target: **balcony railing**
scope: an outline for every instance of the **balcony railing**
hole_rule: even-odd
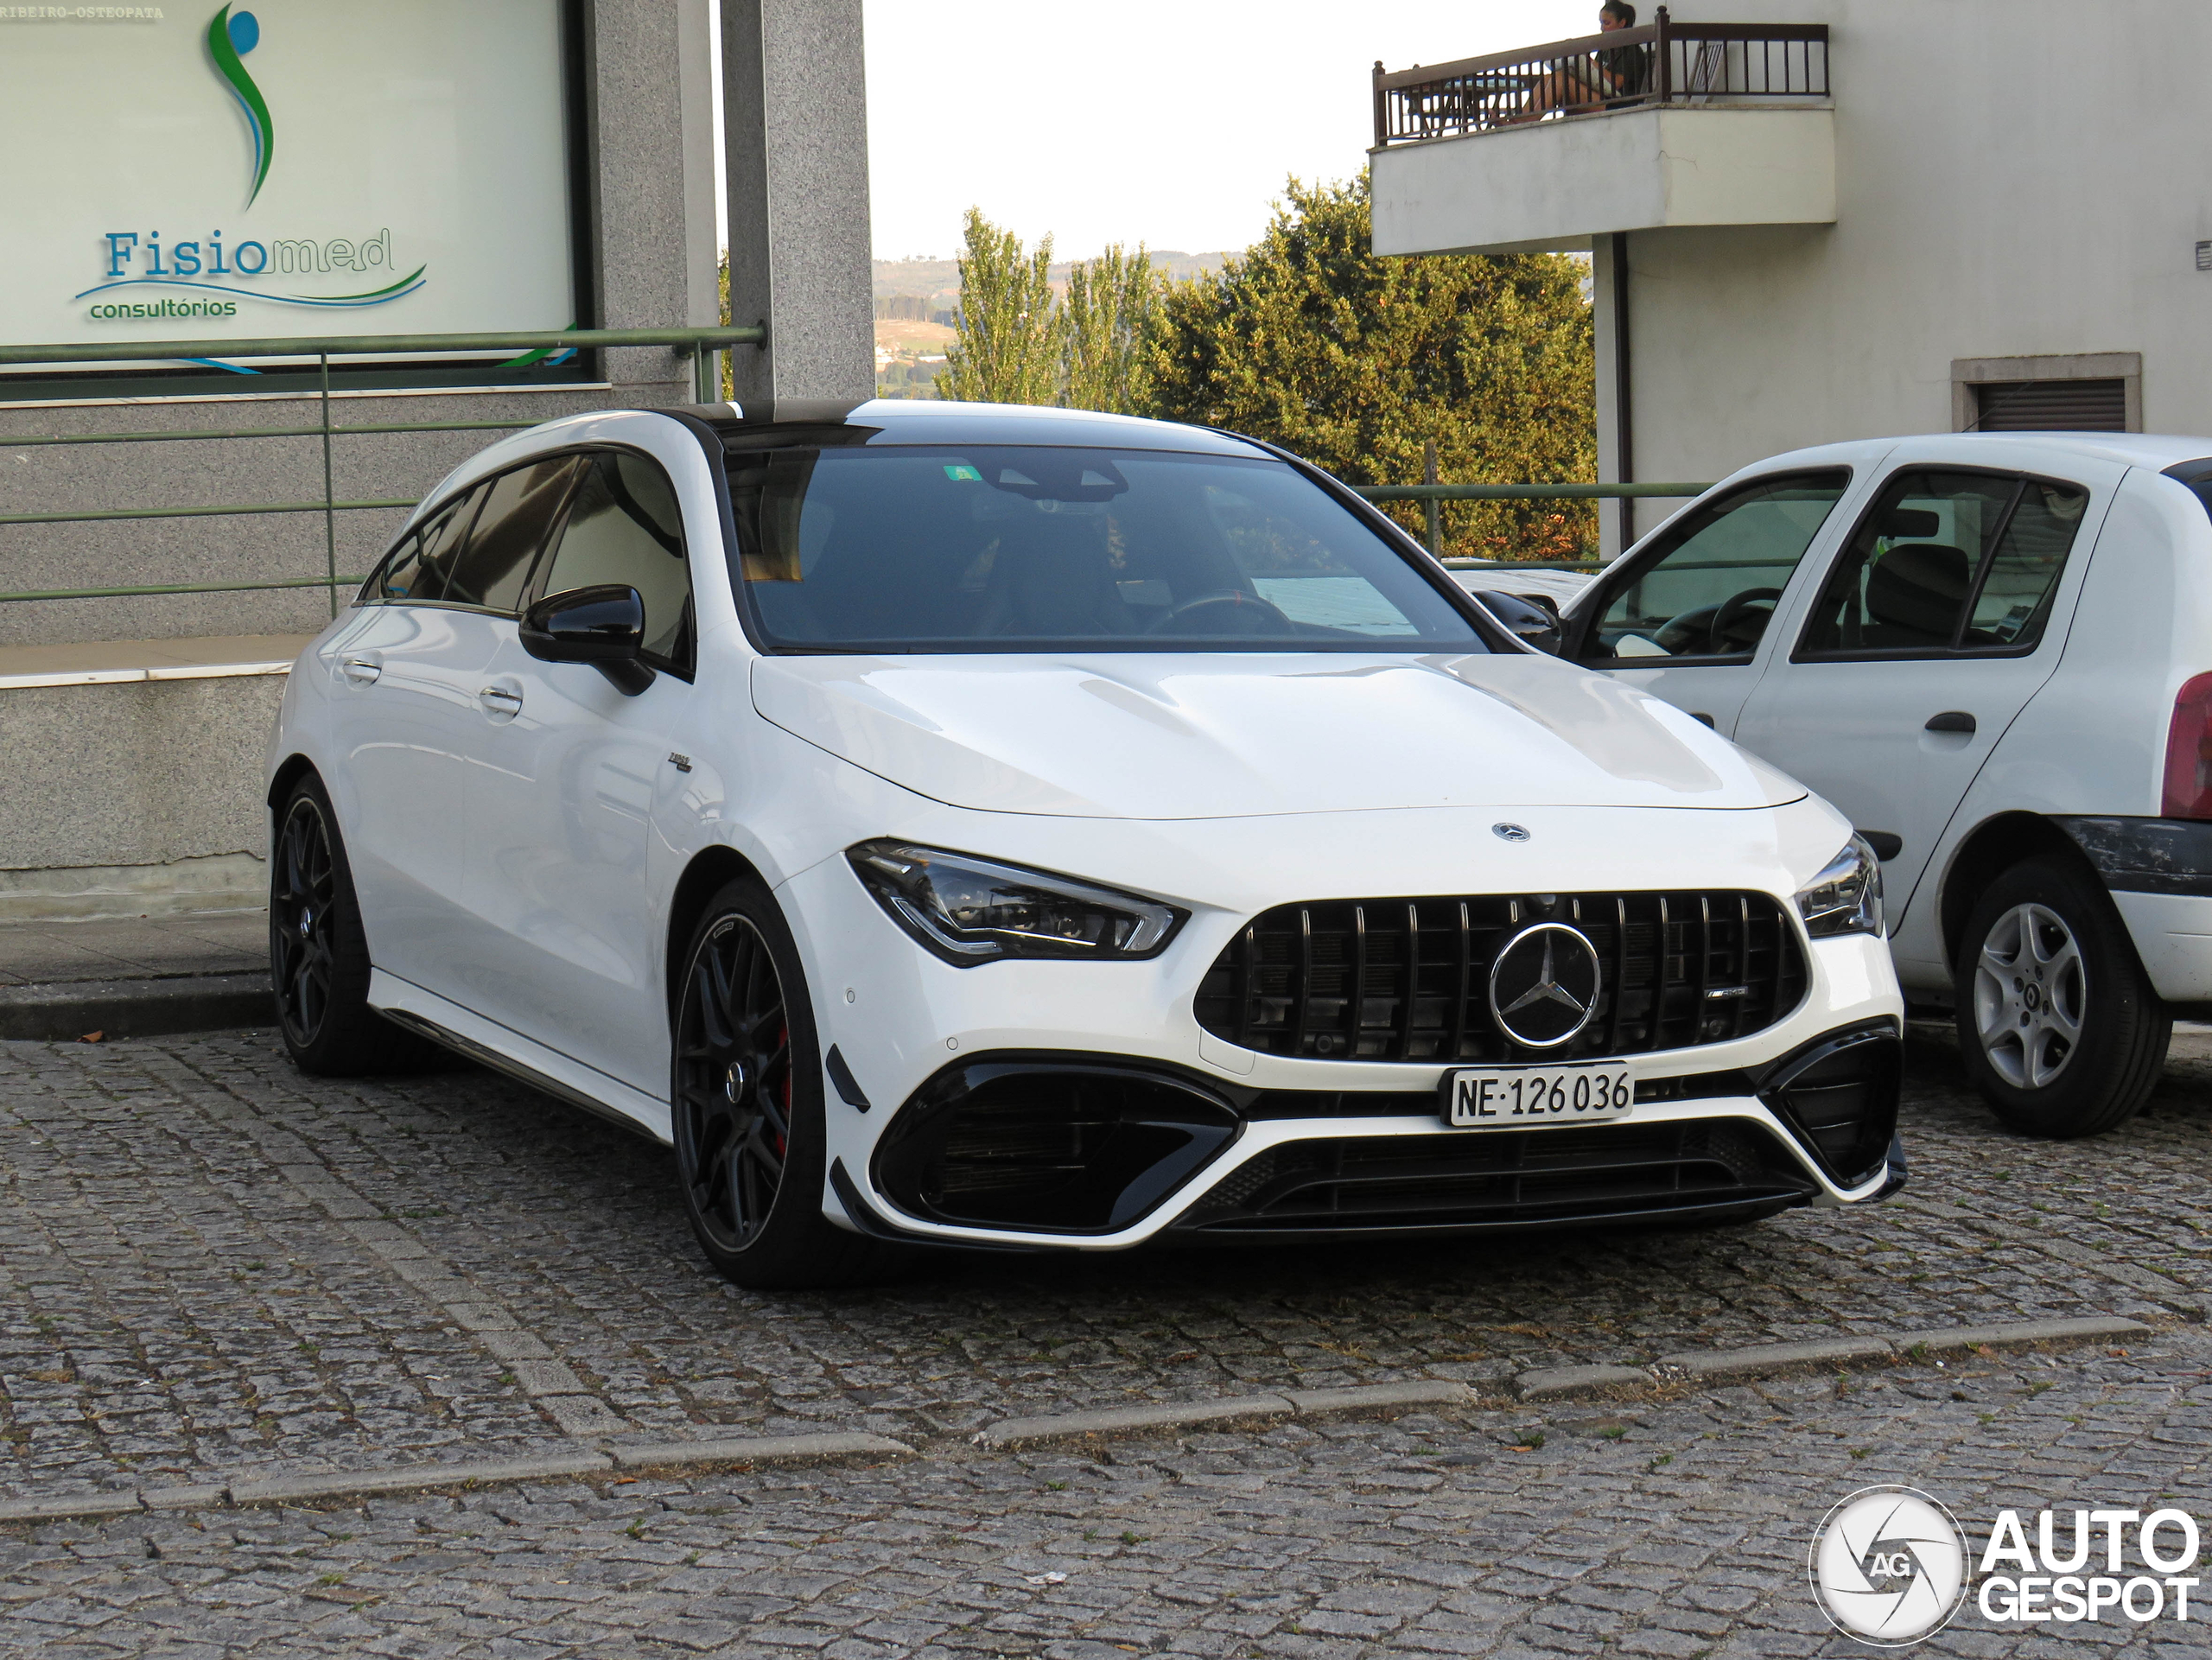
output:
[[[1827,25],[1695,23],[1675,22],[1662,6],[1651,24],[1387,74],[1379,60],[1374,67],[1375,147],[1643,107],[1828,98]]]

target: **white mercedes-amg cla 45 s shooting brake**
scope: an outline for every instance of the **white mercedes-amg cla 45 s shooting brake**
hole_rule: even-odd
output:
[[[1265,444],[1208,429],[1052,410],[880,402],[579,414],[498,442],[444,480],[290,676],[270,754],[272,963],[285,1043],[310,1072],[375,1071],[433,1040],[673,1145],[682,1203],[715,1266],[755,1287],[851,1280],[906,1244],[1110,1250],[1145,1243],[1431,1236],[1651,1220],[1721,1221],[1881,1199],[1904,1180],[1894,1138],[1903,1008],[1885,946],[1878,865],[1844,817],[1681,710],[1526,646],[1387,518],[1328,476]]]

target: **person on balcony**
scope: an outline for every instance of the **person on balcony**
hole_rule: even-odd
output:
[[[1552,62],[1531,86],[1528,101],[1512,119],[1516,122],[1535,121],[1554,111],[1618,107],[1640,101],[1649,86],[1650,69],[1648,47],[1630,45]],[[1607,0],[1598,15],[1601,34],[1634,29],[1637,12],[1630,0]]]

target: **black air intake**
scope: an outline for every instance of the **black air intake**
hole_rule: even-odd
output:
[[[950,1067],[924,1085],[899,1113],[875,1156],[874,1173],[878,1188],[912,1216],[951,1224],[1068,1232],[1111,1232],[1129,1225],[1185,1182],[1236,1135],[1239,1118],[1225,1102],[1169,1078],[1128,1068],[1040,1057],[982,1060]]]
[[[1759,1086],[1759,1097],[1785,1122],[1833,1180],[1847,1189],[1871,1179],[1886,1156],[1896,1130],[1901,1088],[1902,1045],[1893,1023],[1885,1021],[1826,1035],[1781,1060],[1767,1072]]]

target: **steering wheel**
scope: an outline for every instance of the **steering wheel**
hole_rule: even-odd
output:
[[[1737,650],[1749,650],[1756,645],[1771,615],[1770,610],[1748,639],[1736,640],[1732,635],[1732,626],[1748,617],[1755,606],[1778,601],[1782,591],[1779,588],[1751,588],[1732,595],[1716,608],[1708,628],[1707,648],[1713,655],[1725,655]]]
[[[1179,627],[1180,620],[1209,607],[1224,606],[1237,607],[1240,618],[1249,616],[1251,621],[1280,623],[1283,632],[1294,634],[1295,626],[1290,618],[1277,607],[1264,598],[1239,590],[1229,590],[1199,595],[1173,607],[1147,631],[1154,633],[1192,632]],[[1241,633],[1257,632],[1248,625],[1228,631]]]

